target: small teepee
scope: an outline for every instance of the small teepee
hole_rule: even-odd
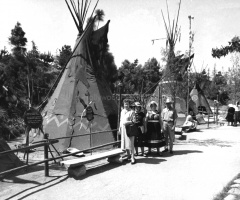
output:
[[[71,0],[69,4],[67,0],[65,0],[79,32],[72,55],[64,69],[62,70],[61,75],[57,80],[42,106],[45,105],[42,110],[42,114],[44,118],[43,124],[44,132],[49,133],[50,138],[57,138],[69,136],[84,135],[85,136],[60,139],[56,146],[59,151],[62,151],[69,147],[74,147],[79,149],[83,149],[115,141],[116,136],[111,130],[117,129],[117,105],[107,84],[100,72],[103,67],[103,57],[108,41],[107,37],[109,21],[101,28],[95,31],[94,26],[95,17],[92,16],[97,5],[98,0],[93,10],[85,29],[84,23],[91,1],[88,4],[88,0],[82,1],[82,5]],[[98,134],[90,134],[98,131],[110,131]]]

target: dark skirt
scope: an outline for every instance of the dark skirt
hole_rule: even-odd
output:
[[[139,128],[141,127],[138,127],[139,131],[139,136],[136,136],[134,142],[134,146],[137,147],[144,147],[145,146],[146,134],[142,133],[141,129]]]
[[[240,122],[240,111],[235,111],[235,122]]]
[[[234,114],[232,113],[227,113],[226,120],[229,122],[234,122]]]
[[[146,147],[155,148],[159,148],[165,146],[165,139],[163,133],[161,131],[161,127],[159,122],[148,122],[147,125],[147,130],[146,141],[145,145]]]

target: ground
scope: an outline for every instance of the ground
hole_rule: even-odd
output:
[[[240,127],[225,126],[215,128],[212,126],[208,130],[206,126],[195,132],[187,133],[187,140],[182,140],[176,139],[174,147],[174,154],[164,153],[164,157],[159,157],[154,154],[147,158],[141,157],[137,157],[137,162],[134,166],[130,163],[118,164],[110,164],[105,160],[98,162],[92,163],[87,166],[87,173],[78,180],[68,176],[65,169],[55,164],[50,167],[50,177],[44,177],[43,166],[37,166],[32,168],[26,172],[22,171],[14,176],[7,176],[0,184],[1,191],[0,199],[68,199],[110,199],[149,199],[178,200],[208,200],[212,199],[235,176],[240,172],[240,159],[239,155],[240,147]]]

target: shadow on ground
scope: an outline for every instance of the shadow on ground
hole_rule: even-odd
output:
[[[173,150],[173,154],[168,153],[170,152],[163,153],[163,156],[161,157],[168,157],[180,155],[183,155],[191,153],[204,153],[202,151],[194,150]]]
[[[31,181],[30,180],[26,180],[18,178],[16,177],[19,176],[29,174],[34,172],[38,172],[43,174],[41,175],[44,176],[44,165],[37,165],[33,166],[30,166],[25,169],[18,170],[14,172],[11,172],[5,175],[3,175],[0,179],[3,182],[10,182],[6,180],[12,180],[11,182],[15,183],[31,183]],[[49,165],[49,173],[51,176],[51,170],[61,170],[64,168],[56,164],[51,164],[53,165]],[[30,162],[29,164],[31,164]]]
[[[31,195],[44,190],[45,189],[49,188],[58,184],[64,181],[68,178],[67,175],[63,175],[65,176],[50,176],[54,178],[53,179],[49,181],[42,183],[38,183],[38,185],[36,186],[31,187],[21,191],[22,192],[19,192],[5,199],[8,200],[9,200],[13,198],[16,198],[20,200],[25,198],[29,196],[31,196]],[[24,196],[18,197],[19,196],[23,194]],[[27,194],[24,195],[24,193],[25,193]],[[42,187],[43,186],[45,187]]]
[[[120,167],[121,167],[121,166],[126,164],[126,162],[124,162],[121,164],[115,163],[117,164],[113,163],[103,162],[105,163],[95,164],[93,162],[92,166],[87,166],[87,173],[84,175],[78,178],[70,177],[68,178],[74,178],[76,180],[82,180],[89,177],[94,176],[98,174],[103,173],[110,170]]]
[[[144,158],[137,158],[136,161],[138,163],[153,164],[161,164],[159,163],[163,162],[167,160],[161,158],[160,156],[160,159],[158,155],[158,158],[156,158],[157,156],[156,157],[154,156],[150,157]]]

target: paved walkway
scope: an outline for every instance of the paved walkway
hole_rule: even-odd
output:
[[[44,177],[44,172],[41,166],[34,171],[12,178],[5,179],[0,185],[1,190],[0,199],[59,199],[57,200],[66,199],[107,199],[111,200],[126,199],[151,199],[174,200],[211,200],[235,176],[240,172],[240,127],[223,126],[216,129],[205,129],[200,131],[187,134],[187,140],[176,140],[173,156],[166,152],[163,157],[158,157],[154,155],[148,158],[138,157],[136,165],[132,165],[128,163],[121,165],[108,164],[104,161],[88,165],[89,170],[85,176],[78,180],[68,177],[65,170],[50,169],[50,173],[51,177]]]

